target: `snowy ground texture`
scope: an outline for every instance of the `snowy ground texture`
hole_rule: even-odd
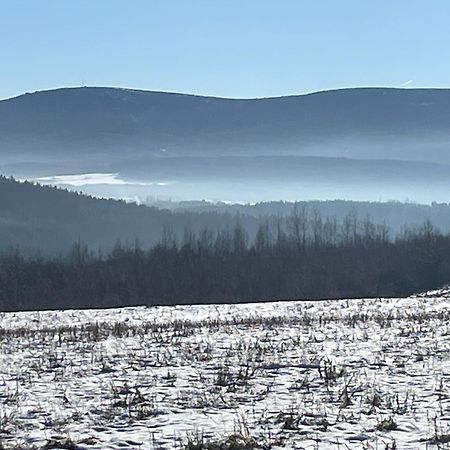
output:
[[[450,448],[450,290],[441,290],[404,299],[369,299],[315,302],[286,302],[238,305],[129,308],[107,310],[1,313],[0,320],[0,441],[4,448],[29,449],[211,449],[373,449],[388,450]]]

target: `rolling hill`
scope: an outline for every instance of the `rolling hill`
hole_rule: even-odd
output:
[[[415,89],[363,88],[337,90],[288,97],[253,99],[229,99],[127,89],[86,87],[82,88],[68,88],[38,92],[0,101],[0,155],[5,156],[21,153],[37,158],[41,154],[58,157],[69,156],[103,156],[126,151],[129,157],[150,156],[286,155],[341,156],[356,158],[450,161],[448,146],[450,139],[450,89]]]
[[[170,229],[174,235],[181,236],[186,228],[195,232],[208,227],[217,230],[227,226],[233,227],[236,219],[230,214],[220,214],[216,212],[207,212],[199,214],[191,212],[177,212],[107,199],[100,199],[53,187],[36,185],[28,182],[21,183],[9,178],[0,177],[0,252],[6,249],[17,248],[23,253],[32,254],[55,254],[67,252],[76,241],[88,244],[92,249],[111,250],[119,240],[124,245],[133,245],[137,241],[141,246],[148,247],[154,245],[161,240],[165,229]],[[254,232],[259,223],[257,218],[242,216],[240,221],[250,233]]]
[[[263,203],[252,205],[216,205],[204,203],[161,205],[157,208],[115,200],[95,198],[75,192],[18,181],[0,176],[0,255],[4,250],[15,248],[26,254],[54,255],[67,252],[76,241],[87,244],[94,250],[110,251],[120,239],[121,244],[134,246],[136,241],[146,249],[161,241],[165,228],[181,241],[187,230],[197,233],[209,228],[215,236],[216,231],[233,230],[237,222],[244,227],[249,239],[253,239],[259,226],[269,221],[274,237],[280,222],[289,230],[289,216],[292,212],[293,204],[285,202]],[[361,222],[369,217],[377,224],[386,224],[394,237],[406,227],[419,227],[427,220],[444,232],[450,231],[450,204],[417,205],[412,203],[328,201],[324,202],[309,202],[302,204],[311,220],[318,213],[324,221],[328,218],[335,218],[339,224],[349,215],[356,213]]]
[[[101,186],[78,186],[81,191],[96,195],[145,200],[148,196],[179,200],[206,199],[240,202],[270,201],[284,199],[412,200],[422,203],[447,202],[450,183],[450,89],[432,89],[355,88],[276,98],[246,99],[230,99],[114,88],[86,87],[58,89],[27,94],[0,102],[0,173],[26,179],[68,174],[103,173],[119,174],[120,184]]]

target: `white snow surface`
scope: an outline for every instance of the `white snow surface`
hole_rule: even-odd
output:
[[[253,443],[249,448],[284,449],[402,449],[450,448],[450,289],[442,289],[406,298],[276,302],[251,304],[121,308],[117,309],[0,313],[0,443],[6,448],[58,448],[57,443],[73,442],[79,449],[184,449],[188,440],[224,443],[232,434]]]

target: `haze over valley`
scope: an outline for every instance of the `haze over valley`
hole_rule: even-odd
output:
[[[447,193],[450,187],[450,130],[450,89],[394,89],[388,88],[344,89],[297,96],[241,100],[114,88],[83,87],[39,92],[0,101],[0,169],[3,174],[71,188],[99,196],[122,198],[144,202],[150,197],[161,200],[202,200],[240,202],[346,199],[380,201],[392,200],[425,203],[448,201]]]

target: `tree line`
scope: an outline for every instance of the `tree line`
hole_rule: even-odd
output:
[[[275,234],[279,221],[288,222],[293,215],[307,215],[310,222],[316,216],[316,224],[309,224],[307,228],[308,234],[315,230],[316,240],[337,240],[333,233],[334,222],[341,223],[357,212],[359,217],[370,216],[373,223],[386,224],[392,237],[400,235],[405,224],[421,224],[427,219],[444,232],[450,232],[450,205],[445,204],[425,205],[337,201],[291,203],[287,202],[262,203],[254,205],[211,205],[206,202],[188,202],[170,210],[127,203],[123,201],[96,198],[47,186],[41,186],[28,182],[22,182],[0,176],[0,250],[19,246],[22,254],[31,255],[39,253],[48,257],[68,252],[73,241],[82,241],[95,250],[111,251],[117,238],[129,246],[133,246],[134,240],[138,238],[142,249],[152,248],[159,242],[164,228],[169,226],[180,242],[187,226],[196,234],[207,228],[217,231],[233,228],[238,220],[251,242],[255,239],[258,229],[268,221],[274,229],[271,234]],[[319,233],[320,221],[323,227]]]
[[[0,255],[0,310],[25,310],[71,308],[96,308],[138,305],[168,305],[190,303],[223,303],[299,299],[343,298],[388,296],[401,296],[442,286],[450,281],[450,236],[440,232],[428,222],[416,229],[405,229],[401,235],[391,236],[386,226],[374,223],[368,219],[359,219],[354,212],[340,221],[307,212],[305,208],[297,206],[288,218],[263,222],[252,239],[238,221],[232,226],[216,230],[205,228],[197,232],[185,228],[181,237],[169,226],[165,226],[160,241],[149,249],[143,248],[137,240],[132,246],[118,242],[110,252],[92,251],[83,241],[77,241],[68,254],[56,257],[25,257],[15,248]]]
[[[225,225],[232,226],[235,220],[235,215],[230,213],[208,212],[171,211],[118,200],[96,198],[63,189],[26,182],[19,182],[14,179],[0,176],[0,251],[19,246],[22,253],[30,255],[39,253],[48,256],[67,252],[74,241],[80,240],[88,244],[91,248],[111,251],[117,238],[131,245],[137,237],[143,248],[150,248],[159,242],[164,226],[170,225],[176,234],[181,235],[186,226],[197,232],[206,227],[218,229]],[[251,236],[255,233],[259,223],[257,218],[240,214],[241,223]]]

